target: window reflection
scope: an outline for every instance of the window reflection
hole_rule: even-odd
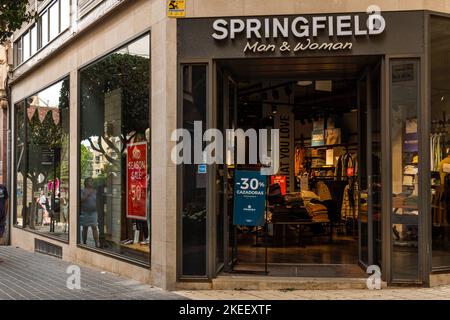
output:
[[[16,152],[15,156],[16,162],[16,224],[35,231],[67,240],[69,217],[68,207],[69,203],[69,80],[66,79],[28,98],[25,103],[16,104]]]
[[[432,224],[432,264],[434,268],[445,267],[450,267],[450,155],[450,66],[447,58],[450,51],[450,45],[448,40],[450,36],[450,20],[438,17],[432,16],[431,21],[431,131],[430,139],[431,183],[432,202],[431,206]]]
[[[81,104],[80,184],[81,188],[80,193],[79,239],[82,244],[108,251],[147,263],[150,257],[150,127],[149,118],[150,36],[145,36],[84,69],[80,72]]]
[[[392,237],[393,241],[392,262],[393,280],[418,280],[418,217],[419,213],[418,206],[419,185],[418,181],[419,159],[418,129],[419,91],[419,79],[418,62],[414,60],[393,62],[391,66],[391,126],[392,170],[392,189],[393,193],[392,202]]]
[[[184,164],[182,168],[183,174],[183,199],[182,210],[183,238],[183,258],[182,275],[194,275],[201,276],[206,274],[206,213],[207,175],[199,173],[196,165]],[[191,66],[183,66],[183,127],[190,132],[192,137],[194,134],[194,121],[202,121],[204,131],[206,127],[207,85],[207,67],[203,65],[193,65]]]

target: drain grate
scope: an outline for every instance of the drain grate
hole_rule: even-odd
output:
[[[39,239],[35,239],[35,252],[45,254],[59,258],[62,258],[62,247],[53,244]]]

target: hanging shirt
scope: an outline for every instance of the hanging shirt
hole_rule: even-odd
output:
[[[446,171],[450,171],[450,156],[447,156],[446,158],[442,160],[439,164],[439,168],[440,178],[441,184],[444,184],[446,174],[450,173]]]
[[[358,217],[359,203],[359,193],[358,184],[355,182],[352,187],[350,184],[346,186],[344,190],[343,201],[341,211],[341,217],[345,220]]]
[[[348,176],[348,168],[353,169],[353,173],[352,176],[356,175],[357,166],[355,166],[355,161],[350,153],[345,153],[339,157],[338,162],[335,169],[335,180],[342,180],[346,177]]]

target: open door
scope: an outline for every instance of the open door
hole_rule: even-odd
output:
[[[360,163],[359,174],[359,185],[360,189],[358,225],[359,229],[359,263],[365,268],[371,265],[376,265],[381,266],[381,182],[381,103],[381,62],[374,67],[370,67],[366,68],[358,82],[359,126],[360,139],[359,143],[360,147],[359,154]]]
[[[226,164],[231,162],[228,160],[236,155],[228,154],[225,150],[224,155],[224,164],[216,164],[216,190],[215,194],[216,230],[216,272],[223,271],[231,271],[236,260],[235,249],[235,232],[233,224],[233,182],[233,166]],[[225,135],[227,129],[236,129],[237,99],[237,84],[227,72],[218,67],[217,68],[216,78],[217,92],[216,128],[223,133],[225,139],[231,138]]]

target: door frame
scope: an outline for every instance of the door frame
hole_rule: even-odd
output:
[[[431,236],[430,213],[430,187],[429,170],[430,164],[429,153],[425,151],[429,149],[429,141],[428,137],[430,116],[428,110],[428,88],[429,84],[428,73],[428,64],[427,53],[421,54],[386,55],[384,62],[384,83],[382,87],[384,91],[384,105],[382,108],[382,138],[385,142],[382,147],[383,161],[383,195],[382,210],[383,214],[382,229],[383,233],[382,237],[383,247],[382,254],[383,258],[383,273],[382,278],[389,283],[407,284],[416,285],[429,285],[429,272],[431,249],[429,240]],[[418,277],[417,281],[403,281],[393,279],[392,264],[393,243],[391,230],[392,226],[392,143],[390,137],[391,112],[390,114],[391,100],[391,62],[408,60],[411,61],[417,61],[419,76],[418,77],[418,103],[420,104],[418,108],[418,129],[419,151],[419,173],[418,177],[419,181],[419,198],[424,200],[418,202],[418,233],[419,237],[418,246]]]
[[[217,129],[217,112],[218,108],[217,103],[217,77],[220,73],[223,81],[222,85],[223,95],[223,112],[224,130],[229,129],[230,119],[230,86],[232,83],[235,87],[234,92],[234,113],[233,118],[235,122],[237,118],[237,84],[229,70],[223,68],[219,66],[218,61],[213,61],[213,95],[214,116],[213,123]],[[235,249],[233,245],[231,257],[229,253],[230,239],[230,232],[233,231],[229,229],[228,210],[228,197],[227,182],[221,186],[225,188],[223,194],[223,200],[224,206],[223,211],[223,263],[217,264],[216,256],[218,253],[214,251],[214,269],[217,275],[222,270],[226,272],[231,271],[235,260]],[[224,163],[223,165],[226,175],[229,169],[226,161],[227,157],[226,150],[224,150]],[[211,190],[212,194],[216,195],[218,191],[217,189],[219,186],[214,182],[213,186]],[[214,201],[212,205],[212,212],[216,213],[217,208],[217,204],[214,196]],[[217,215],[213,213],[213,224],[216,232],[217,220],[216,222]],[[217,170],[217,163],[214,166],[214,174]],[[226,141],[226,136],[225,132],[221,132],[224,134],[224,144]],[[215,243],[213,248],[217,248],[217,243]],[[214,237],[214,241],[216,241],[217,237]]]
[[[364,129],[366,137],[364,141],[367,147],[365,151],[366,156],[367,184],[367,189],[363,191],[368,194],[367,203],[368,210],[367,215],[367,262],[363,261],[362,254],[362,236],[360,214],[358,220],[358,227],[359,231],[358,246],[359,265],[364,268],[379,262],[374,261],[375,245],[374,241],[373,200],[373,182],[372,178],[373,174],[373,161],[372,155],[373,151],[372,144],[373,140],[372,123],[373,100],[374,96],[372,88],[374,81],[374,74],[379,73],[379,90],[380,130],[380,150],[382,154],[379,162],[383,164],[383,145],[386,139],[383,135],[383,119],[382,115],[384,108],[384,88],[383,84],[385,75],[384,70],[384,65],[385,61],[384,56],[379,56],[379,61],[373,65],[368,65],[362,72],[357,82],[357,95],[359,110],[361,112],[360,90],[366,90],[366,108],[367,114],[365,118],[365,123],[361,123],[361,115],[358,116],[358,130]],[[382,189],[380,193],[382,203],[385,196],[383,193],[384,187],[383,182],[387,180],[383,177],[382,169],[380,179],[382,185]],[[380,218],[384,221],[383,208],[380,208],[381,213]],[[361,88],[360,84],[365,78],[366,86]],[[361,154],[362,149],[359,147],[358,159],[362,159]],[[382,221],[380,223],[381,234],[383,234]],[[384,247],[381,235],[380,238],[383,252]],[[383,271],[383,265],[379,266]],[[382,253],[380,258],[383,262]],[[363,190],[359,190],[361,194]]]

